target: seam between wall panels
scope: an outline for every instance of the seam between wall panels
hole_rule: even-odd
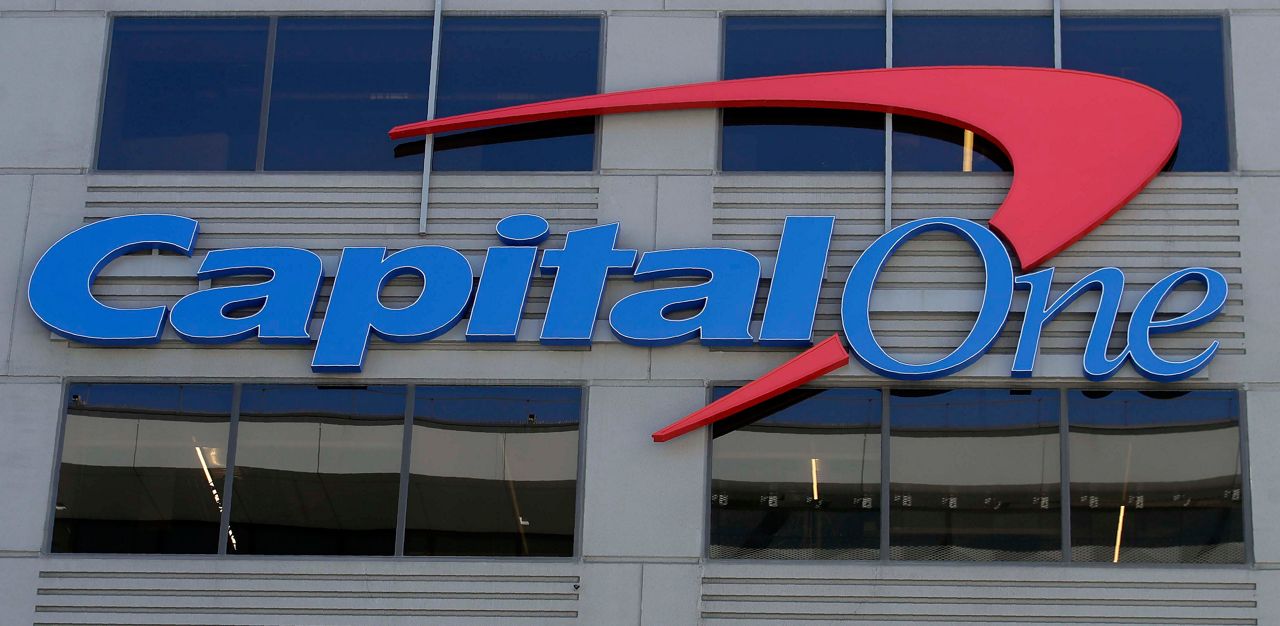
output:
[[[13,306],[9,329],[8,346],[3,373],[7,376],[12,370],[12,361],[16,328],[16,321],[22,308],[19,303],[25,300],[22,291],[24,273],[23,268],[24,261],[27,257],[27,241],[29,234],[30,217],[32,210],[36,175],[30,175],[27,181],[28,188],[27,193],[26,212],[24,216],[17,268],[17,275],[15,279]]]

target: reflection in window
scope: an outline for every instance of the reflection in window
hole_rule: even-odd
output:
[[[113,23],[98,162],[99,170],[251,170],[255,169],[269,20],[265,18],[116,18]]]
[[[1145,392],[1127,391],[1073,391],[1069,392],[1072,560],[1079,561],[1170,563],[1239,563],[1244,561],[1242,490],[1240,469],[1239,394],[1233,391]]]
[[[428,99],[432,25],[430,19],[406,18],[284,18],[279,18],[273,71],[265,166],[267,170],[402,170],[419,171],[422,167],[421,155],[395,159],[395,144],[386,135],[392,126],[425,119]]]
[[[1181,109],[1183,125],[1178,149],[1168,168],[1174,171],[1225,171],[1229,168],[1226,95],[1226,79],[1223,23],[1221,17],[1069,17],[1062,20],[1063,67],[1122,77],[1152,86],[1172,98]]]
[[[406,391],[402,386],[336,387],[300,385],[244,385],[238,430],[230,530],[237,540],[227,551],[245,554],[388,555],[394,552]]]
[[[437,112],[440,117],[500,107],[597,93],[600,50],[600,18],[594,17],[453,17],[445,19],[442,27]],[[577,118],[493,129],[439,135],[434,142],[433,170],[448,171],[582,171],[594,169],[595,118]]]
[[[877,389],[808,389],[792,391],[726,422],[717,423],[712,431],[711,558],[795,559],[875,559],[879,557],[880,516],[880,456],[881,392]],[[721,397],[732,389],[716,388],[715,395]]]
[[[902,560],[1040,561],[1061,560],[1059,438],[1059,394],[1053,390],[998,390],[966,389],[949,391],[895,390],[890,395],[890,558]]]
[[[783,109],[727,109],[723,111],[722,148],[722,169],[726,171],[882,171],[884,163],[884,115],[866,112]],[[794,17],[736,16],[725,19],[724,79],[814,72],[880,68],[885,66],[885,21],[883,17],[817,16]]]
[[[210,554],[217,552],[232,395],[230,385],[77,384],[69,389],[52,543],[53,552]]]
[[[548,387],[427,387],[416,387],[405,543],[405,555],[466,556],[572,556],[574,541],[581,391],[576,388]]]
[[[1052,20],[1047,16],[902,16],[894,19],[894,66],[899,67],[953,65],[984,65],[1054,67]],[[893,167],[898,171],[1011,171],[1012,167],[1006,156],[991,142],[969,130],[917,118],[894,116]]]

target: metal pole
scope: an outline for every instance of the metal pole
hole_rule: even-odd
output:
[[[887,232],[893,228],[892,209],[893,177],[893,114],[885,114],[884,169],[885,185],[884,196],[884,231]],[[886,14],[885,62],[886,68],[893,68],[893,17],[894,7],[893,0],[885,0]]]
[[[427,104],[427,120],[434,119],[436,114],[437,91],[441,34],[443,0],[435,0],[433,18],[431,51],[429,77],[429,90]],[[432,163],[434,136],[429,134],[424,137],[424,145],[422,187],[419,221],[419,234],[426,234],[429,203],[429,193]]]
[[[1054,54],[1054,66],[1057,70],[1062,68],[1062,19],[1061,14],[1062,6],[1062,0],[1053,0],[1052,13],[1053,11],[1053,32]]]

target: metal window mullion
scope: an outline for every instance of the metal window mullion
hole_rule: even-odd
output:
[[[890,488],[890,400],[891,396],[888,387],[881,387],[882,406],[881,417],[881,453],[880,534],[879,541],[880,561],[889,561],[890,539],[889,535],[891,495]]]
[[[1053,0],[1052,4],[1053,26],[1054,64],[1055,69],[1062,69],[1062,0]]]
[[[885,113],[884,162],[884,231],[887,232],[892,229],[893,159],[893,114]],[[886,22],[885,53],[885,68],[893,68],[893,44],[894,40],[893,23],[893,17],[894,9],[893,0],[885,0]]]
[[[431,50],[429,76],[429,87],[427,103],[427,120],[435,119],[436,111],[441,35],[442,31],[442,10],[443,0],[435,0],[433,16]],[[424,145],[422,186],[419,221],[419,235],[426,234],[429,205],[429,191],[433,157],[434,135],[430,134],[424,136]]]
[[[278,18],[273,16],[269,18],[269,23],[264,74],[263,80],[262,99],[260,105],[259,123],[255,161],[255,171],[264,171],[270,104],[271,97],[277,36]]]
[[[1070,563],[1072,558],[1071,549],[1072,543],[1071,530],[1069,433],[1068,394],[1066,388],[1059,388],[1059,455],[1060,477],[1060,524],[1061,546],[1061,560],[1066,563]]]
[[[394,556],[404,556],[405,538],[407,530],[407,516],[410,462],[412,450],[412,433],[416,385],[411,384],[406,386],[406,391],[400,472]]]
[[[223,489],[222,508],[219,527],[219,533],[217,554],[222,555],[227,554],[228,540],[230,532],[230,525],[234,476],[238,443],[238,433],[241,401],[242,397],[242,384],[236,382],[232,387],[232,403],[228,436],[227,453]]]

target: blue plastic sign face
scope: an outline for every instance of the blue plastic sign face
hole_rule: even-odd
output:
[[[670,277],[693,278],[695,284],[648,288],[620,299],[608,314],[610,329],[624,343],[653,347],[697,339],[704,345],[810,345],[835,217],[788,217],[785,221],[759,333],[752,335],[751,322],[761,275],[760,261],[748,251],[725,248],[690,248],[639,252],[617,247],[618,223],[569,231],[562,248],[539,250],[550,230],[545,218],[521,213],[501,220],[495,228],[499,244],[487,250],[478,284],[467,258],[452,248],[427,244],[390,253],[384,248],[350,247],[343,250],[311,363],[315,372],[359,372],[372,336],[395,342],[425,341],[447,332],[467,316],[466,341],[515,342],[534,271],[555,277],[539,340],[545,344],[591,344],[608,275],[623,274],[643,283]],[[958,372],[981,358],[1004,330],[1016,288],[1029,292],[1010,376],[1032,376],[1042,331],[1086,290],[1101,292],[1082,360],[1083,374],[1091,380],[1107,380],[1127,362],[1151,381],[1172,382],[1188,378],[1208,365],[1220,346],[1216,340],[1191,359],[1171,360],[1157,353],[1151,336],[1194,328],[1212,320],[1226,304],[1229,284],[1221,273],[1205,267],[1182,268],[1157,282],[1142,296],[1130,317],[1126,345],[1111,357],[1107,345],[1117,320],[1126,277],[1112,266],[1092,272],[1054,297],[1052,267],[1015,277],[1012,261],[999,237],[975,221],[936,216],[904,224],[879,237],[858,258],[844,287],[841,311],[844,334],[858,361],[871,371],[893,379],[931,380]],[[324,274],[322,260],[310,251],[281,246],[210,251],[194,279],[205,280],[228,276],[259,276],[262,282],[197,290],[169,306],[122,310],[104,305],[91,294],[94,279],[109,262],[133,250],[161,249],[190,255],[199,232],[196,220],[172,215],[131,215],[88,224],[60,239],[39,260],[27,293],[32,310],[47,328],[72,341],[113,346],[144,345],[160,341],[167,319],[179,338],[196,343],[228,343],[255,337],[263,343],[310,343],[309,325]],[[929,364],[904,363],[886,352],[873,335],[869,310],[878,274],[903,244],[930,230],[950,233],[968,242],[986,269],[983,301],[972,330],[951,353]],[[393,278],[410,273],[423,278],[423,290],[415,302],[403,308],[388,308],[379,301],[382,290]],[[1169,319],[1156,315],[1172,291],[1190,280],[1204,285],[1204,298],[1191,310]],[[230,315],[246,308],[257,308],[251,315]]]

